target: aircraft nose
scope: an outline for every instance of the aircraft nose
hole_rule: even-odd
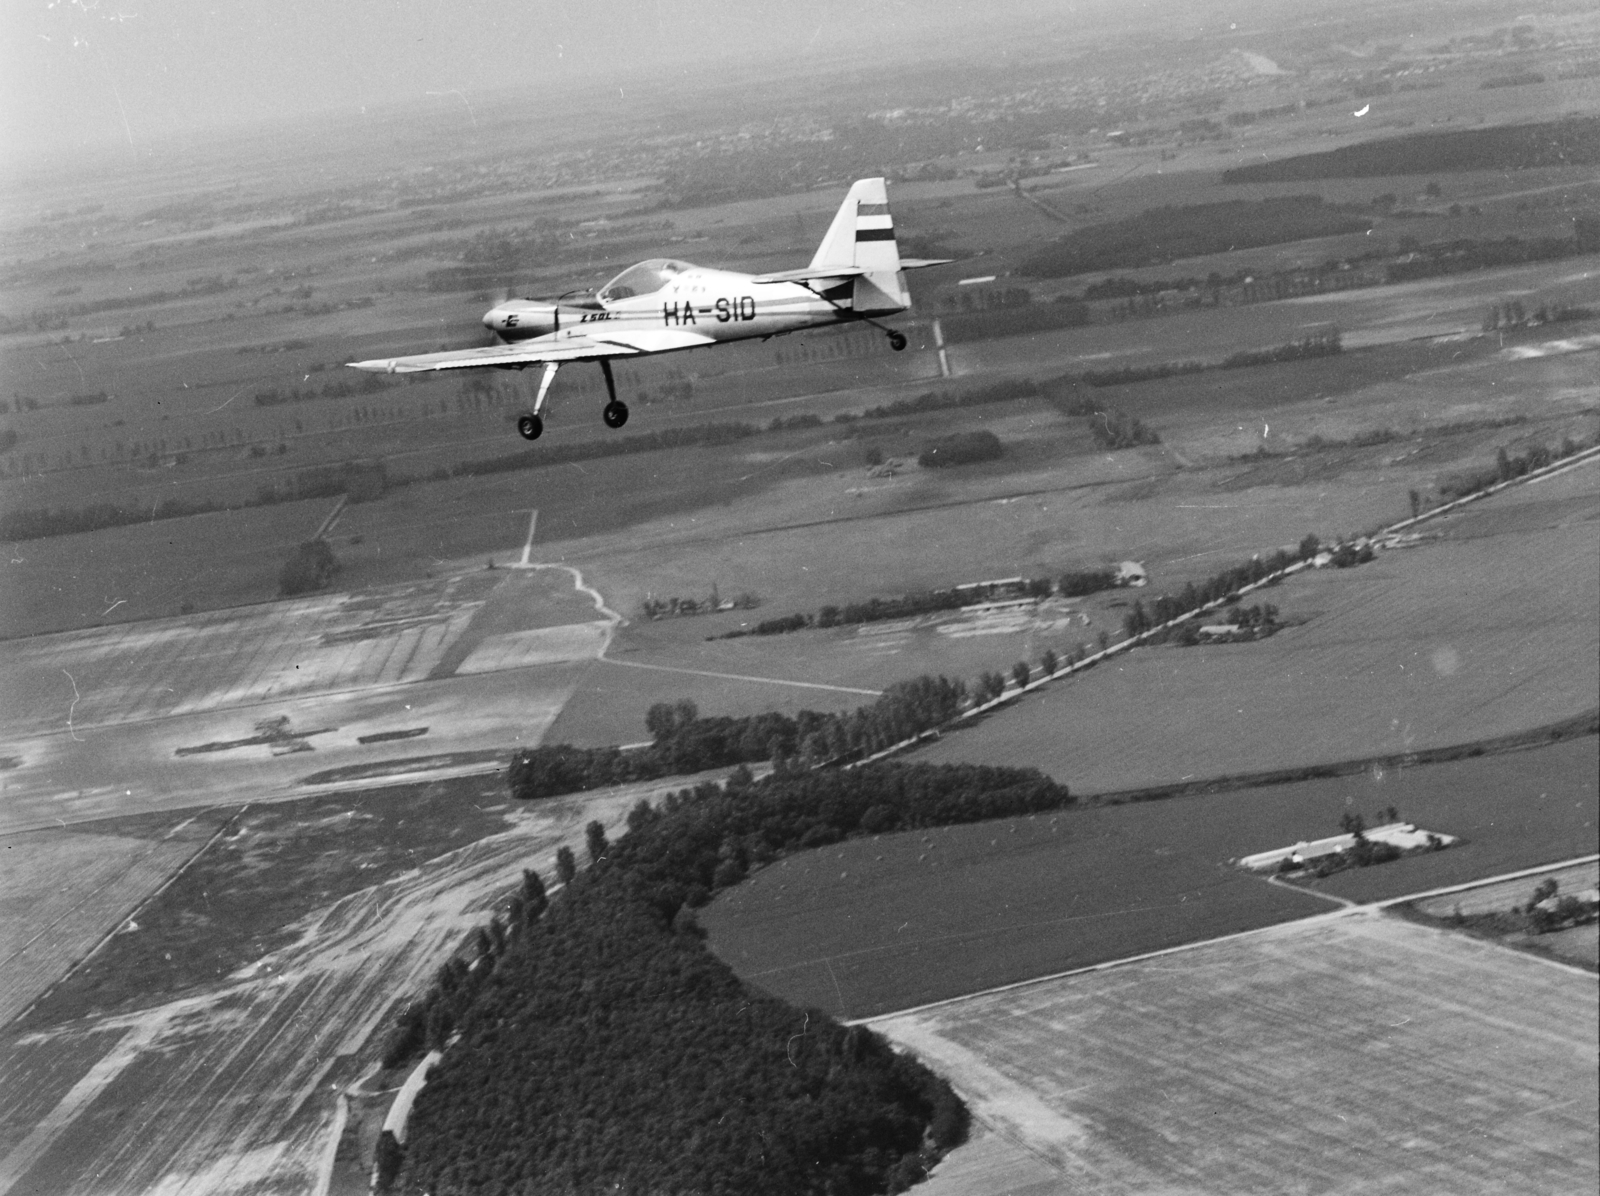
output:
[[[488,311],[482,318],[483,325],[490,330],[497,330],[504,320],[505,312],[502,307],[496,306]]]

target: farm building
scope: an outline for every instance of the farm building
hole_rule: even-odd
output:
[[[1313,841],[1303,841],[1292,846],[1250,855],[1235,861],[1241,867],[1257,871],[1275,869],[1286,859],[1299,863],[1347,851],[1354,845],[1355,836],[1349,832]],[[1446,846],[1456,841],[1454,837],[1423,830],[1409,823],[1397,822],[1373,828],[1364,832],[1365,838],[1372,842],[1389,844],[1403,851],[1429,846],[1434,841]]]

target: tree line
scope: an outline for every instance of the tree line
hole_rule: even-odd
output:
[[[1293,549],[1280,549],[1267,556],[1256,555],[1249,560],[1223,570],[1198,584],[1190,582],[1176,595],[1162,595],[1152,600],[1148,607],[1138,599],[1124,619],[1124,633],[1129,639],[1141,635],[1214,602],[1227,599],[1243,589],[1287,568],[1298,562],[1312,560],[1322,551],[1321,541],[1314,535],[1308,535]]]
[[[1583,248],[1579,238],[1549,237],[1525,240],[1512,235],[1498,240],[1457,239],[1426,244],[1405,259],[1389,263],[1385,268],[1387,280],[1394,283],[1527,263],[1557,260],[1591,251]]]
[[[998,598],[1044,599],[1058,593],[1063,597],[1081,597],[1120,585],[1118,570],[1106,568],[1065,572],[1054,582],[1049,576],[998,583],[986,583],[915,592],[890,598],[875,597],[863,602],[821,606],[815,613],[799,612],[758,623],[754,627],[734,629],[712,638],[729,639],[782,634],[807,628],[827,628],[896,620],[957,609]]]
[[[874,702],[847,713],[803,711],[792,717],[774,711],[745,716],[701,717],[693,702],[657,703],[647,712],[646,727],[654,738],[647,747],[627,752],[615,746],[584,748],[561,744],[522,749],[512,757],[508,776],[513,797],[528,800],[740,764],[797,759],[809,765],[862,757],[946,723],[962,709],[967,689],[961,681],[925,675],[889,686]]]
[[[737,770],[725,787],[709,783],[668,795],[657,808],[642,800],[628,816],[626,833],[611,843],[599,822],[588,826],[585,867],[568,851],[559,865],[566,889],[551,902],[538,875],[528,871],[506,914],[476,933],[469,955],[444,965],[429,993],[402,1014],[386,1063],[393,1065],[456,1034],[414,1106],[399,1181],[404,1190],[666,1191],[861,1194],[904,1191],[967,1135],[968,1112],[946,1082],[865,1027],[843,1028],[821,1011],[797,1009],[744,984],[709,950],[692,912],[717,892],[783,855],[859,835],[1033,813],[1070,804],[1068,791],[1031,769],[879,764],[851,770],[775,774],[757,783]]]
[[[1497,449],[1495,465],[1449,474],[1436,484],[1440,495],[1448,501],[1485,490],[1494,485],[1517,478],[1600,443],[1600,431],[1580,441],[1567,435],[1556,448],[1538,444],[1529,446],[1520,453],[1511,453],[1503,446]]]

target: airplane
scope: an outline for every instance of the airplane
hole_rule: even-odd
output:
[[[906,336],[878,321],[911,309],[903,271],[945,264],[951,259],[902,259],[899,255],[883,177],[855,181],[807,268],[753,275],[660,258],[634,264],[596,291],[573,300],[511,299],[492,308],[481,320],[498,342],[486,347],[347,363],[355,369],[392,374],[481,368],[522,369],[541,363],[544,369],[533,408],[517,419],[519,435],[533,441],[544,432],[543,408],[556,372],[568,361],[598,361],[610,396],[601,417],[610,429],[623,427],[629,408],[617,398],[611,361],[861,321],[883,330],[895,351],[906,348]]]

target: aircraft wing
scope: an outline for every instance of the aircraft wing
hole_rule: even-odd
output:
[[[669,329],[643,329],[639,330],[600,330],[587,334],[587,338],[607,346],[615,346],[623,351],[641,354],[652,354],[690,348],[715,342],[715,338],[701,333]]]
[[[406,373],[494,367],[513,367],[544,363],[560,363],[658,353],[712,343],[714,338],[693,332],[666,329],[646,330],[624,330],[555,338],[541,338],[524,342],[437,353],[377,359],[348,363],[351,367],[371,372]]]

